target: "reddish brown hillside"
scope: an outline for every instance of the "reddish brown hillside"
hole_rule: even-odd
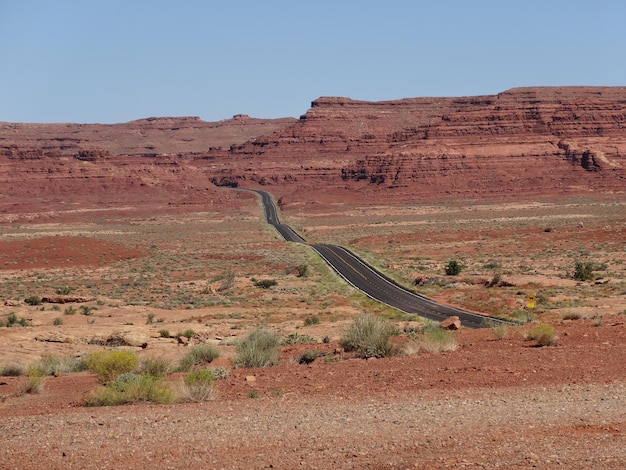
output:
[[[321,98],[314,101],[311,108],[297,123],[234,148],[229,156],[230,165],[213,166],[214,180],[217,184],[272,185],[271,190],[289,200],[297,198],[319,198],[357,192],[361,198],[376,199],[384,192],[386,198],[406,199],[461,197],[502,197],[533,194],[560,194],[623,191],[626,185],[626,87],[564,87],[560,88],[523,88],[509,90],[498,95],[456,98],[419,98],[382,102],[366,102],[340,98]],[[319,187],[329,188],[319,195]]]
[[[203,121],[198,118],[151,118],[115,125],[87,124],[24,124],[0,123],[0,223],[13,220],[13,216],[1,214],[30,213],[33,219],[67,217],[84,207],[144,209],[154,211],[160,207],[170,210],[173,205],[224,203],[232,196],[215,191],[215,187],[196,165],[193,155],[205,155],[209,148],[228,148],[265,133],[270,133],[297,120],[290,118],[270,120],[254,119],[244,115],[237,115],[231,119],[213,123]]]

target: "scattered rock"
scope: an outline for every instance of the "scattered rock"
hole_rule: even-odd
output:
[[[47,303],[56,303],[60,304],[69,303],[83,303],[88,301],[88,299],[84,297],[74,296],[51,296],[47,297],[42,297],[42,302]]]
[[[49,342],[60,343],[72,344],[76,342],[75,337],[55,332],[45,332],[41,334],[34,337],[35,341]]]
[[[440,327],[444,329],[451,330],[456,330],[460,329],[461,325],[460,317],[456,316],[451,316],[444,320],[440,323]]]
[[[15,300],[5,300],[4,305],[6,306],[10,306],[15,307],[20,305],[20,302]]]
[[[245,379],[248,382],[252,382],[256,381],[256,377],[254,376],[248,375],[250,376],[246,376]]]
[[[116,347],[123,346],[139,347],[145,349],[148,344],[148,338],[142,334],[131,332],[116,332],[106,336],[95,336],[90,339],[89,344],[96,344],[104,346]]]

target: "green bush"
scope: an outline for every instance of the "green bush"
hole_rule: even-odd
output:
[[[365,358],[374,357],[378,358],[391,356],[397,353],[396,348],[391,344],[390,339],[399,333],[398,328],[386,320],[367,314],[360,314],[348,328],[339,342],[342,347],[347,351],[354,351],[360,357]]]
[[[536,326],[529,331],[526,336],[528,340],[533,340],[537,341],[537,346],[552,346],[556,345],[558,339],[555,328],[550,325],[546,324],[541,324]]]
[[[114,381],[110,382],[105,386],[101,386],[92,393],[87,396],[86,403],[87,406],[113,406],[137,403],[144,403],[165,404],[174,402],[174,396],[171,390],[162,384],[161,379],[148,375],[139,375],[131,373],[126,373],[118,376]]]
[[[63,286],[56,289],[55,292],[58,295],[69,295],[75,289],[69,286]]]
[[[194,366],[203,363],[210,363],[220,355],[219,349],[213,345],[203,344],[201,345],[193,346],[190,351],[181,357],[179,361],[179,366],[178,370],[183,371],[189,371]]]
[[[269,289],[269,288],[277,285],[277,281],[273,279],[263,279],[261,280],[257,280],[253,281],[255,286],[261,288],[265,289]]]
[[[195,333],[196,332],[192,329],[188,329],[181,333],[178,333],[177,337],[186,337],[187,339],[191,339]]]
[[[160,329],[159,332],[160,336],[164,338],[170,338],[170,334],[169,330],[165,329]]]
[[[145,359],[140,363],[139,368],[142,374],[147,375],[155,377],[163,377],[172,371],[172,364],[170,361],[163,358],[158,358],[154,357]]]
[[[26,318],[22,317],[17,317],[15,313],[9,313],[7,316],[7,320],[5,325],[3,325],[7,327],[22,326],[29,326],[30,324]]]
[[[445,267],[445,274],[451,276],[455,276],[461,273],[462,267],[458,262],[457,260],[449,260]]]
[[[237,354],[234,362],[236,367],[244,367],[248,368],[259,367],[268,367],[274,365],[278,362],[278,347],[280,340],[278,335],[274,332],[264,327],[259,326],[250,331],[246,336],[236,344]]]
[[[63,321],[60,317],[56,317],[53,321],[53,325],[55,326],[59,326],[63,325]]]
[[[420,335],[416,338],[416,342],[420,350],[432,353],[456,350],[459,345],[451,332],[442,328],[437,323],[427,323],[423,329]]]
[[[77,311],[75,307],[71,306],[68,307],[64,309],[64,314],[67,315],[73,315],[77,313]]]
[[[307,326],[316,325],[320,323],[320,319],[319,316],[315,315],[309,315],[311,316],[307,316],[304,321],[304,326]]]
[[[96,351],[87,355],[83,360],[85,367],[98,375],[100,379],[103,383],[108,383],[112,381],[122,374],[133,371],[137,366],[138,360],[135,353],[128,351]]]
[[[153,324],[154,322],[154,317],[155,317],[154,313],[150,313],[147,315],[146,324]]]
[[[593,279],[593,273],[594,267],[593,263],[589,262],[583,262],[579,261],[575,263],[573,278],[580,281],[587,281]]]
[[[37,306],[42,304],[42,300],[41,297],[34,295],[32,295],[25,299],[25,303],[29,304],[27,305]]]
[[[94,310],[98,310],[94,307],[83,305],[82,304],[79,308],[81,314],[86,316],[90,316],[92,315]]]
[[[309,364],[313,362],[320,356],[320,352],[316,350],[308,350],[303,352],[300,356],[299,360],[299,364]]]
[[[296,267],[297,278],[298,277],[306,277],[308,273],[308,265],[306,264],[301,264]]]

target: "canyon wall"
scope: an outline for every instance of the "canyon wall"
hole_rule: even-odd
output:
[[[382,102],[367,102],[328,97],[315,100],[309,110],[298,122],[267,135],[231,148],[227,165],[214,164],[212,179],[218,184],[263,185],[288,200],[329,196],[333,194],[352,195],[369,201],[381,197],[402,200],[485,197],[491,198],[609,192],[623,192],[626,186],[626,87],[514,88],[498,95],[455,98],[419,98]]]

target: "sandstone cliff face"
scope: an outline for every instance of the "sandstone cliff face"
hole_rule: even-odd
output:
[[[67,211],[89,206],[107,207],[124,206],[164,206],[193,204],[209,204],[213,201],[223,201],[229,197],[218,192],[203,172],[203,165],[196,164],[194,156],[203,155],[210,149],[226,148],[297,121],[292,118],[270,120],[254,119],[244,115],[238,115],[231,119],[214,123],[203,122],[198,118],[152,118],[114,125],[84,124],[24,124],[0,123],[0,215],[14,211],[52,211],[58,208]]]
[[[626,183],[626,87],[565,87],[561,88],[526,88],[509,90],[498,95],[458,98],[421,98],[382,102],[366,102],[340,98],[321,98],[313,102],[310,110],[296,123],[274,133],[232,148],[229,157],[233,164],[227,167],[216,166],[214,181],[239,182],[243,184],[276,185],[275,191],[281,195],[313,193],[321,186],[330,186],[328,192],[357,191],[362,198],[373,199],[379,197],[420,199],[425,198],[491,196],[513,196],[523,194],[562,194],[593,191],[624,191]]]

